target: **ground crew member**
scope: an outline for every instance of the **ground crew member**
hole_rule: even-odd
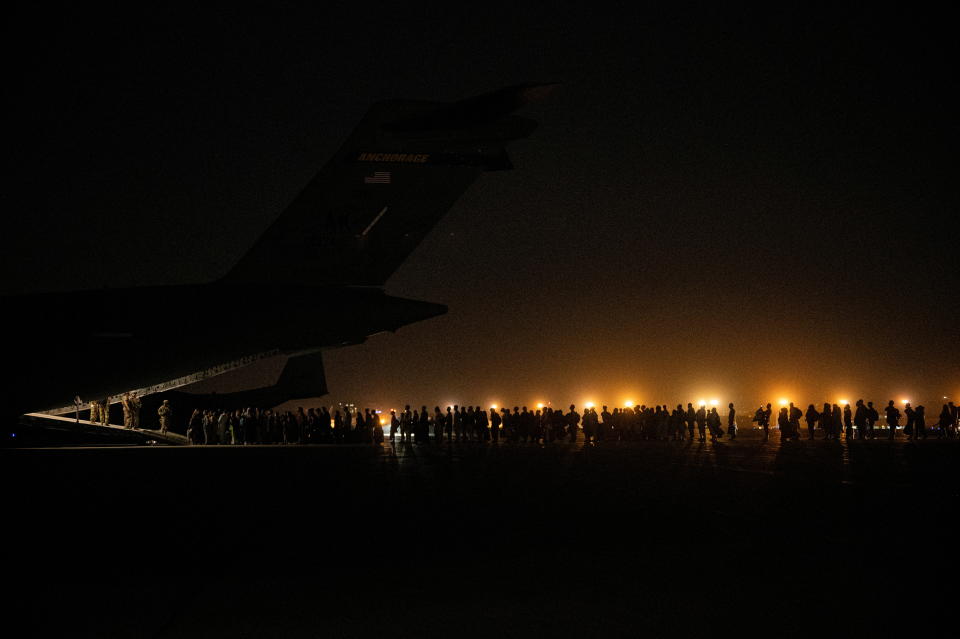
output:
[[[140,424],[139,420],[141,407],[141,399],[133,392],[130,398],[131,416],[131,427],[134,429],[138,429]]]
[[[162,404],[158,409],[158,413],[161,433],[166,434],[171,422],[172,416],[172,410],[169,404],[169,400],[164,399]]]
[[[132,419],[130,405],[130,393],[128,392],[123,395],[121,399],[121,404],[123,412],[123,426],[128,429],[132,427]]]

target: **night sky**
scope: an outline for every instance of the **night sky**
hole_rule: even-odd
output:
[[[946,16],[872,8],[813,13],[803,3],[759,13],[710,7],[657,9],[589,4],[570,10],[470,4],[444,11],[427,5],[352,3],[350,8],[309,13],[272,4],[260,15],[179,13],[163,10],[94,16],[84,13],[11,17],[7,53],[12,103],[24,112],[6,122],[17,165],[5,208],[8,230],[1,283],[7,293],[210,281],[227,272],[337,148],[373,101],[392,98],[454,100],[522,82],[562,82],[550,98],[519,113],[541,123],[532,136],[509,146],[516,170],[482,175],[387,284],[387,293],[448,304],[449,314],[326,355],[329,398],[385,408],[407,403],[534,404],[676,402],[715,397],[750,407],[785,396],[803,402],[907,397],[939,408],[941,396],[960,397],[960,262],[955,81],[958,41]],[[219,383],[269,382],[270,366]],[[230,309],[173,309],[216,316]]]

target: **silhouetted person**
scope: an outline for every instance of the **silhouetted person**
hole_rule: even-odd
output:
[[[789,419],[792,437],[799,440],[800,432],[800,421],[804,413],[790,401],[789,408]]]
[[[420,413],[415,432],[415,438],[418,443],[427,443],[429,439],[429,426],[430,416],[425,405],[421,407]]]
[[[581,416],[575,409],[575,405],[571,404],[570,409],[566,416],[567,428],[570,442],[572,443],[576,442]]]
[[[786,406],[780,409],[778,416],[778,426],[781,432],[781,441],[789,441],[792,437],[789,415]]]
[[[735,440],[737,435],[737,428],[736,421],[735,417],[736,413],[733,402],[728,404],[728,417],[727,421],[728,425],[728,432],[731,440]]]
[[[822,411],[820,414],[820,426],[824,433],[825,439],[833,439],[833,417],[831,405],[828,403],[824,403]]]
[[[433,417],[434,437],[435,442],[439,444],[442,442],[444,428],[445,418],[439,406],[435,406]]]
[[[390,410],[390,418],[389,441],[394,444],[396,435],[399,431],[400,425],[400,421],[396,414],[396,410]]]
[[[866,432],[867,438],[872,439],[874,436],[874,427],[877,421],[879,421],[879,413],[874,407],[872,401],[867,402],[866,415]]]
[[[764,431],[764,438],[766,441],[769,437],[769,428],[771,423],[772,415],[772,407],[771,403],[768,403],[762,413],[762,427]]]
[[[186,437],[188,445],[197,443],[197,435],[202,427],[202,416],[199,409],[194,409],[189,419],[187,428]]]
[[[853,440],[853,430],[852,411],[848,403],[844,405],[843,414],[843,421],[845,429],[845,436],[847,441]]]
[[[692,443],[694,437],[696,422],[696,411],[693,407],[692,403],[688,403],[687,406],[686,417],[685,415],[689,439]]]
[[[757,428],[764,430],[764,438],[767,439],[768,433],[763,427],[764,415],[764,410],[762,406],[755,411],[751,421],[757,424]]]
[[[949,436],[952,423],[952,414],[947,404],[943,404],[941,412],[939,416],[938,425],[938,438],[944,438]]]
[[[699,442],[706,442],[706,423],[707,419],[705,406],[702,406],[696,411],[695,416],[696,424],[699,438]]]
[[[896,432],[901,416],[899,409],[897,409],[893,400],[889,400],[887,407],[885,409],[885,414],[888,430],[888,439],[895,439]]]
[[[600,415],[601,421],[596,430],[596,441],[602,441],[606,439],[606,435],[610,430],[611,424],[613,419],[612,415],[608,410],[608,406],[602,406],[602,411]]]
[[[722,436],[721,425],[721,420],[716,407],[712,407],[707,417],[707,423],[710,434],[711,442],[716,442],[718,438]]]
[[[498,443],[500,434],[500,430],[502,422],[502,418],[495,408],[491,408],[489,417],[490,427],[490,435],[492,443]]]
[[[856,403],[856,408],[853,419],[853,422],[856,429],[856,438],[865,440],[866,432],[867,410],[862,399],[858,399]]]
[[[810,404],[805,414],[805,420],[807,424],[808,432],[808,438],[812,441],[815,437],[815,430],[817,422],[820,420],[820,414],[816,409],[814,405]]]
[[[333,421],[333,441],[337,444],[342,443],[344,436],[344,424],[343,417],[339,409],[337,409],[334,414]]]
[[[919,438],[926,439],[925,407],[921,405],[918,405],[915,410],[915,417],[914,415],[915,422],[914,426],[916,435],[915,438]]]

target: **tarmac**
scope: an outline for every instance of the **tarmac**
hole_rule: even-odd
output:
[[[775,636],[887,636],[909,632],[951,634],[955,582],[960,441],[780,441],[775,431],[768,443],[749,430],[735,441],[522,445],[247,446],[0,449],[5,494],[4,580],[15,587],[5,615],[13,628],[21,618],[36,636],[105,637],[352,637],[711,636],[752,631]]]

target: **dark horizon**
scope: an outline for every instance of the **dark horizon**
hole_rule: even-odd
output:
[[[405,403],[582,403],[734,401],[741,411],[784,396],[802,403],[911,398],[935,413],[944,395],[959,398],[960,235],[954,156],[958,140],[952,85],[955,40],[937,16],[847,10],[815,15],[800,5],[763,12],[665,9],[616,13],[584,8],[542,13],[514,6],[509,20],[481,13],[466,19],[408,8],[342,9],[279,16],[119,14],[98,22],[78,14],[20,20],[31,47],[15,49],[10,59],[19,60],[23,159],[15,176],[24,193],[2,277],[3,291],[18,292],[212,281],[232,266],[334,151],[373,101],[390,98],[452,100],[527,81],[562,81],[550,99],[521,111],[541,127],[510,150],[516,170],[482,175],[388,282],[388,294],[448,304],[449,314],[325,355],[329,395],[318,404],[346,400],[384,409]],[[270,365],[239,375],[239,384],[270,383]]]

